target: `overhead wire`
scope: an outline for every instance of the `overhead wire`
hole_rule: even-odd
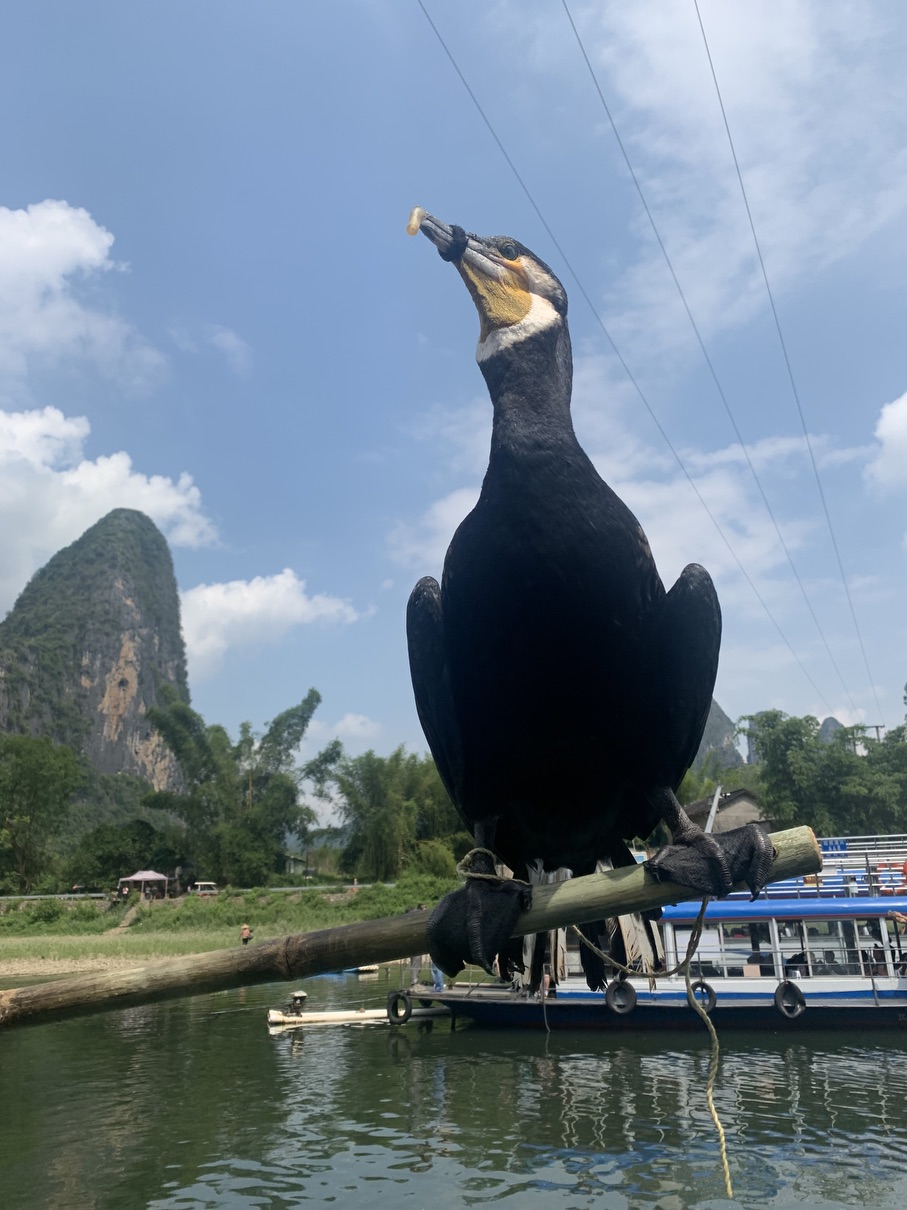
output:
[[[720,399],[789,566],[831,663],[854,712],[857,708],[798,571],[731,407],[671,259],[603,92],[581,36],[566,0],[562,0],[563,7],[602,107],[611,126],[612,131],[682,304]]]
[[[826,497],[805,418],[799,392],[770,284],[760,243],[755,226],[708,40],[697,0],[693,1],[740,189],[778,338],[816,484],[817,489],[865,669],[879,718],[883,717],[874,679],[869,665],[866,649],[843,564]]]
[[[639,383],[604,322],[578,274],[542,212],[531,191],[520,173],[422,0],[416,0],[422,12],[488,131],[566,267],[623,370],[662,438],[752,592],[811,687],[831,714],[832,709],[824,695],[818,687],[738,556],[729,538],[713,513],[653,409]]]

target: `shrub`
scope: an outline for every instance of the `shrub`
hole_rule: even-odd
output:
[[[443,879],[456,879],[456,863],[448,845],[443,840],[431,839],[420,842],[417,847],[411,871]]]
[[[29,914],[32,921],[39,924],[51,924],[60,921],[66,914],[66,909],[60,901],[55,899],[35,900]]]

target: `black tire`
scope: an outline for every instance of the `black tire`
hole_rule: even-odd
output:
[[[715,1007],[717,1001],[717,997],[715,992],[711,985],[702,980],[698,980],[691,985],[692,994],[708,1016],[709,1016]],[[697,995],[697,992],[703,993],[705,998],[704,1004]]]
[[[613,1012],[619,1015],[625,1015],[631,1013],[637,1005],[637,995],[634,987],[626,981],[618,980],[608,984],[605,994],[606,1003]]]
[[[404,990],[390,992],[387,997],[387,1014],[389,1022],[396,1025],[405,1024],[410,1018],[412,1014],[412,1002],[410,997]]]
[[[796,984],[789,980],[784,980],[778,984],[774,994],[774,1003],[776,1008],[782,1016],[792,1020],[797,1018],[804,1012],[806,1005],[804,994]]]
[[[421,1007],[427,1008],[431,1007],[433,1003],[433,1000],[424,998],[420,998],[419,1003]]]

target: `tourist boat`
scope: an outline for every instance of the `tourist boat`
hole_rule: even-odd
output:
[[[718,901],[708,904],[701,938],[690,967],[695,995],[717,1026],[748,1028],[907,1028],[907,925],[893,918],[899,914],[907,920],[907,896],[839,899]],[[652,988],[645,976],[611,980],[605,992],[590,992],[582,975],[570,973],[544,999],[490,980],[457,982],[443,992],[419,989],[418,995],[450,1009],[452,1014],[485,1025],[540,1028],[657,1029],[702,1028],[699,1018],[689,1004],[683,975],[658,976]],[[696,902],[667,907],[659,923],[669,970],[684,956],[699,908]],[[405,1005],[398,1000],[396,1018],[405,1016]]]
[[[839,1029],[895,1028],[907,1030],[907,895],[821,895],[819,887],[806,885],[801,896],[765,897],[754,902],[738,897],[708,903],[702,933],[690,966],[694,993],[717,1027],[795,1030],[812,1027]],[[590,992],[581,973],[568,973],[544,999],[489,979],[482,982],[461,978],[441,993],[419,988],[418,996],[447,1007],[454,1016],[488,1026],[564,1029],[587,1028],[613,1030],[703,1028],[688,999],[683,975],[658,976],[653,987],[644,975],[611,980],[605,992]],[[667,969],[673,969],[685,955],[700,905],[694,901],[665,908],[659,924]],[[397,1020],[406,1016],[405,993],[399,993],[393,1011]],[[579,963],[572,952],[568,969],[575,972]]]

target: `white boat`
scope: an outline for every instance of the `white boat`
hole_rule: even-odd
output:
[[[404,1019],[402,1011],[396,1015],[389,996],[387,1007],[374,1009],[366,1008],[320,1011],[306,1011],[307,992],[300,990],[291,994],[286,1008],[282,1010],[268,1009],[267,1022],[272,1033],[286,1030],[319,1025],[343,1025],[373,1023],[400,1023],[411,1018],[432,1018],[449,1016],[449,1010],[442,1006],[410,1005]]]
[[[711,902],[707,907],[702,934],[690,967],[696,995],[716,1024],[724,1027],[786,1029],[820,1028],[856,1030],[887,1028],[907,1030],[907,896],[823,897],[815,894],[810,898],[763,899],[753,902],[738,898]],[[495,982],[456,984],[442,992],[429,992],[431,1002],[448,1007],[453,1015],[485,1025],[538,1028],[661,1029],[701,1028],[701,1022],[688,1002],[683,975],[658,976],[653,989],[646,977],[614,978],[604,991],[590,991],[582,976],[570,974],[544,1000]],[[667,907],[659,924],[668,970],[684,957],[700,905],[694,902]]]

